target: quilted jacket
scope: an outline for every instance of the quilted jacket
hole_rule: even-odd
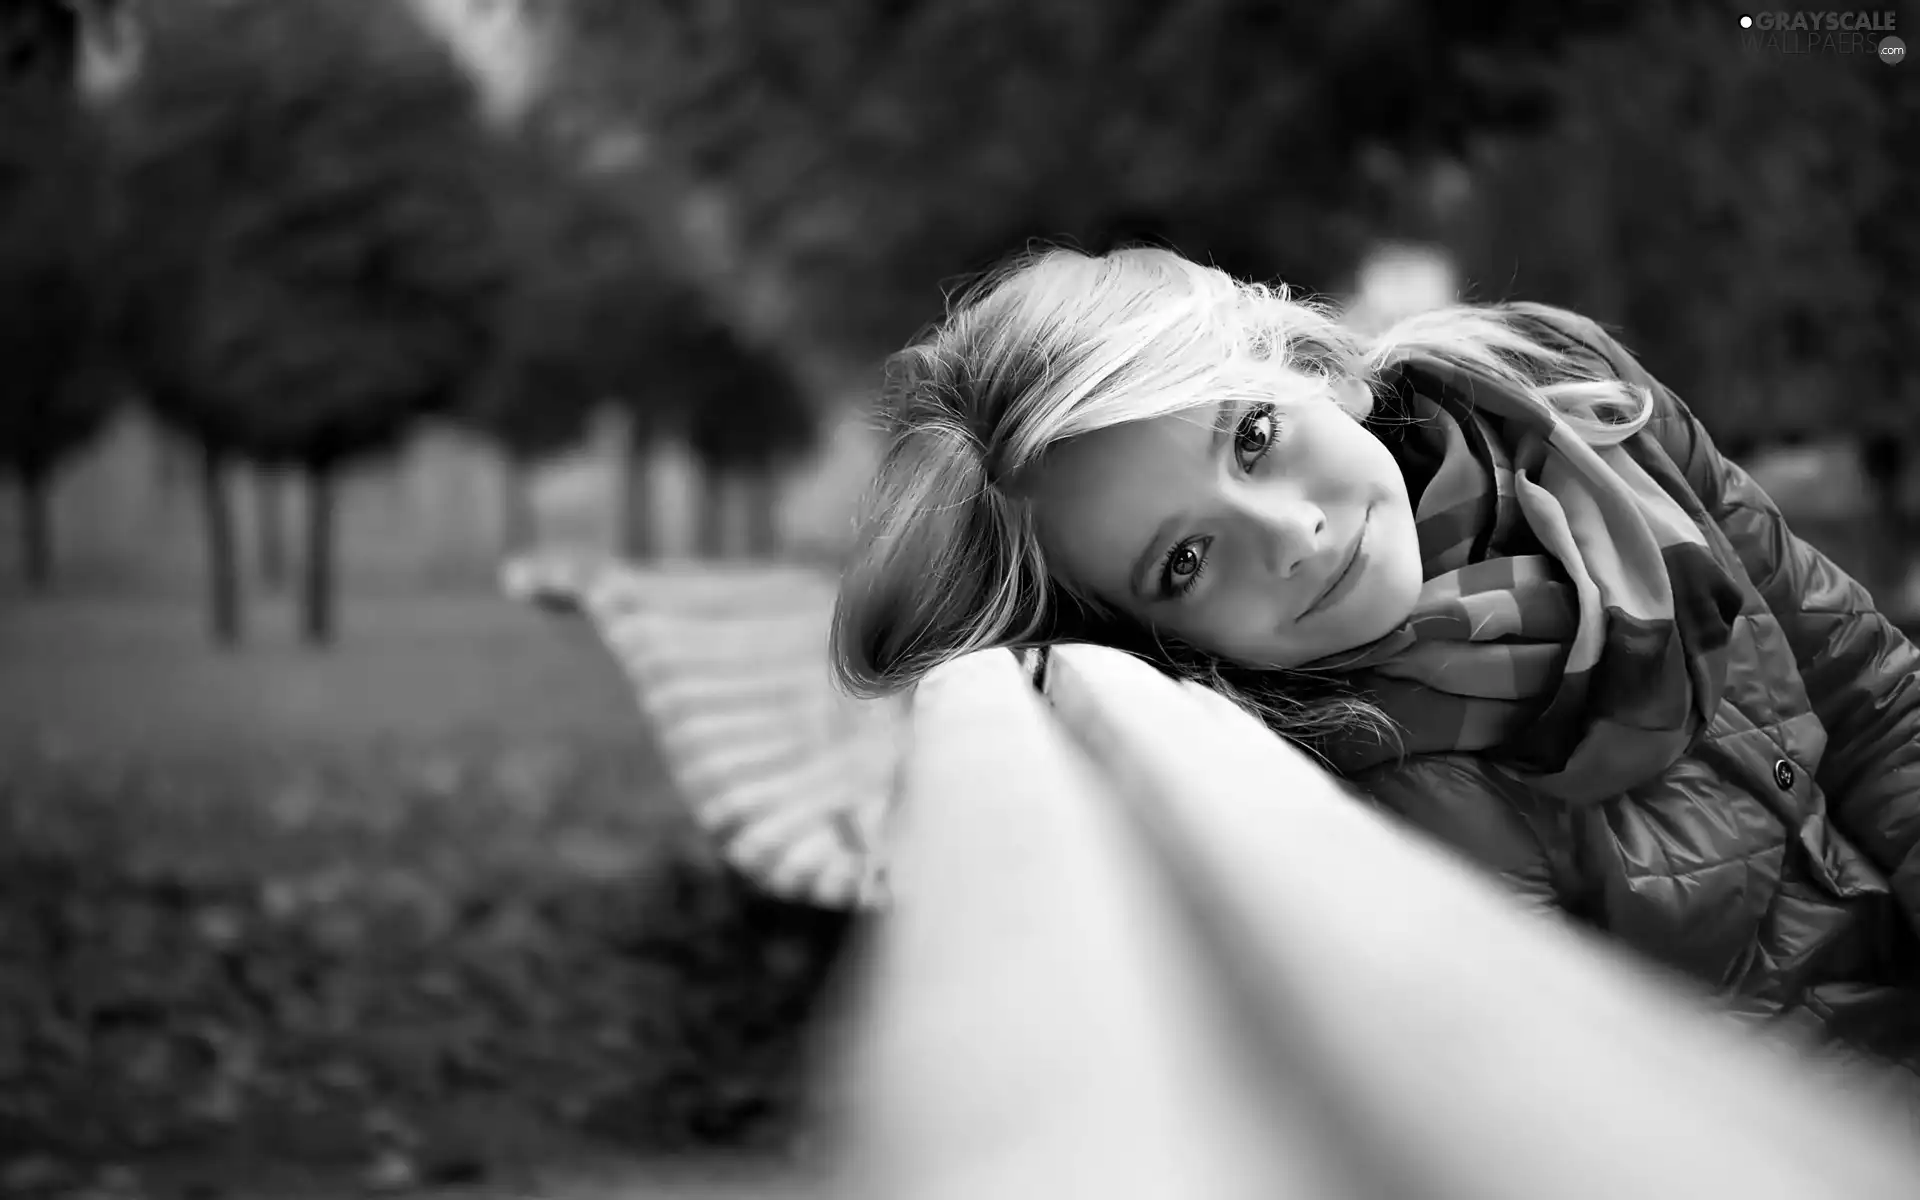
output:
[[[1531,904],[1571,915],[1715,989],[1741,1011],[1770,1018],[1813,1017],[1831,1037],[1920,1070],[1920,652],[1876,607],[1865,589],[1790,530],[1775,506],[1746,473],[1724,457],[1688,409],[1596,324],[1560,310],[1534,308],[1530,312],[1622,378],[1651,389],[1658,407],[1645,433],[1680,468],[1706,514],[1704,532],[1745,593],[1718,713],[1680,761],[1649,764],[1642,782],[1605,802],[1577,808],[1535,795],[1488,759],[1460,753],[1419,756],[1362,773],[1351,781],[1387,808],[1495,871]]]

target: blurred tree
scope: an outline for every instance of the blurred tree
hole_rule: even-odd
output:
[[[1546,18],[1516,1],[1483,10],[1455,3],[1384,0],[1317,8],[1228,0],[1169,6],[1135,1],[997,0],[960,6],[852,0],[770,9],[731,5],[568,0],[569,60],[552,102],[628,132],[634,166],[670,215],[669,250],[745,341],[772,348],[798,373],[823,352],[850,375],[939,315],[943,286],[1040,237],[1099,249],[1141,239],[1169,245],[1242,275],[1276,277],[1320,291],[1341,284],[1364,249],[1399,220],[1407,185],[1486,131],[1540,128],[1558,94],[1539,80],[1488,69],[1504,53],[1551,54],[1580,30],[1613,28],[1623,20],[1608,4],[1578,2]]]
[[[1918,412],[1902,355],[1913,330],[1913,96],[1901,74],[1849,56],[1751,53],[1721,13],[1697,5],[1380,0],[1319,8],[1224,0],[1169,6],[1133,1],[993,0],[963,5],[837,0],[771,11],[732,5],[571,0],[575,89],[635,126],[667,191],[713,196],[701,206],[784,296],[785,344],[831,344],[856,362],[889,349],[938,312],[939,286],[1036,237],[1062,237],[1094,248],[1144,236],[1245,274],[1280,277],[1317,291],[1337,286],[1378,236],[1445,237],[1460,249],[1483,298],[1516,293],[1561,302],[1626,325],[1645,356],[1740,446],[1805,427],[1832,397],[1846,397],[1850,428],[1905,430]],[[723,256],[689,254],[690,269],[722,293],[742,287]]]
[[[682,318],[667,327],[672,337],[671,356],[661,365],[672,373],[665,385],[682,393],[688,412],[688,441],[705,476],[700,545],[709,554],[721,553],[726,544],[724,518],[730,507],[729,495],[739,494],[747,503],[747,553],[760,557],[775,553],[779,540],[774,484],[780,469],[814,448],[819,432],[818,419],[780,356],[746,342],[722,320],[690,303]]]
[[[526,332],[509,333],[513,342],[456,415],[462,422],[489,437],[501,452],[507,471],[501,498],[502,554],[524,550],[534,535],[526,488],[527,473],[543,459],[578,446],[587,437],[597,400],[577,361],[535,343]]]
[[[1576,39],[1560,61],[1508,64],[1559,94],[1554,122],[1536,136],[1482,144],[1474,160],[1479,202],[1465,257],[1488,297],[1516,293],[1580,308],[1621,326],[1634,350],[1699,413],[1728,454],[1740,459],[1773,444],[1842,437],[1857,444],[1876,512],[1849,530],[1810,530],[1897,609],[1920,600],[1911,449],[1920,438],[1920,377],[1911,366],[1911,347],[1920,336],[1920,299],[1910,283],[1920,263],[1920,178],[1910,148],[1920,143],[1920,99],[1900,76],[1863,53],[1792,53],[1744,44],[1722,15],[1682,6],[1636,5],[1631,31]]]
[[[59,0],[14,0],[0,8],[0,84],[10,100],[34,96],[71,98],[76,82],[82,27],[75,5]]]
[[[1891,381],[1885,289],[1868,220],[1885,205],[1901,159],[1877,152],[1888,109],[1873,94],[1861,63],[1842,56],[1785,56],[1743,50],[1721,16],[1655,7],[1627,34],[1586,39],[1557,62],[1532,67],[1561,92],[1554,124],[1538,136],[1485,144],[1478,164],[1484,239],[1466,255],[1487,289],[1558,302],[1621,324],[1648,365],[1692,403],[1737,453],[1791,435],[1908,422],[1912,408]]]
[[[629,415],[628,477],[625,484],[627,553],[642,559],[654,552],[650,489],[644,473],[650,452],[660,443],[679,442],[692,452],[702,477],[697,540],[702,553],[719,553],[725,544],[725,517],[735,495],[747,501],[749,552],[771,554],[777,544],[773,487],[778,470],[811,448],[818,431],[819,413],[779,352],[749,340],[696,289],[670,275],[630,278],[627,290],[602,293],[602,306],[618,323],[596,358],[609,386],[600,394],[622,400]],[[624,296],[633,303],[607,304]]]
[[[1334,6],[1282,6],[1258,0],[1210,0],[1174,6],[1135,1],[997,0],[960,6],[848,0],[771,11],[730,5],[632,5],[613,0],[570,0],[583,67],[572,76],[644,129],[663,172],[723,190],[737,235],[758,258],[776,262],[804,301],[793,304],[797,339],[826,338],[860,360],[893,346],[938,312],[939,283],[987,264],[1032,237],[1064,238],[1098,250],[1120,238],[1149,237],[1243,274],[1280,277],[1315,290],[1336,286],[1381,227],[1399,175],[1366,168],[1374,160],[1420,162],[1456,153],[1479,131],[1539,127],[1557,94],[1544,81],[1491,69],[1506,54],[1548,55],[1581,30],[1619,26],[1617,7],[1585,1],[1544,11],[1510,0],[1489,5],[1385,0]]]
[[[277,591],[285,587],[288,563],[286,539],[286,517],[287,479],[281,471],[270,466],[257,465],[251,474],[253,487],[256,543],[256,558],[261,584],[270,591]]]
[[[1914,286],[1920,267],[1920,163],[1915,162],[1913,148],[1920,145],[1920,90],[1897,68],[1862,72],[1878,119],[1869,129],[1878,133],[1878,145],[1865,144],[1856,152],[1876,160],[1884,171],[1884,186],[1863,221],[1859,239],[1876,298],[1871,322],[1881,335],[1874,354],[1872,388],[1876,418],[1867,428],[1866,463],[1883,515],[1895,520],[1908,549],[1920,545],[1913,504],[1908,498],[1916,447],[1920,442],[1920,373],[1913,366],[1913,347],[1920,344],[1920,292]]]
[[[709,476],[701,541],[712,545],[723,493],[759,491],[752,506],[755,547],[767,547],[772,524],[765,485],[776,465],[809,444],[816,421],[810,395],[785,354],[741,329],[743,314],[723,308],[676,243],[682,231],[658,180],[607,148],[622,144],[617,129],[581,137],[577,111],[563,103],[522,125],[520,170],[512,189],[518,281],[488,385],[465,411],[469,422],[496,438],[517,465],[579,443],[595,410],[614,403],[627,411],[630,441],[624,490],[626,552],[641,559],[654,553],[650,482],[645,475],[654,448],[666,439],[688,444]],[[731,399],[761,430],[748,445],[711,428],[715,391],[739,390],[751,381],[752,396]]]
[[[50,2],[9,6],[0,15],[0,360],[7,364],[9,390],[0,408],[0,472],[12,477],[20,493],[21,560],[28,585],[42,589],[53,581],[54,552],[50,489],[60,468],[103,428],[117,393],[103,335],[102,283],[110,266],[103,251],[103,173],[99,147],[73,92],[78,30],[70,12]]]
[[[609,180],[588,175],[566,162],[535,133],[522,148],[521,169],[508,193],[514,209],[514,286],[502,318],[502,331],[484,383],[459,412],[462,420],[497,442],[510,467],[505,526],[510,549],[529,533],[522,480],[528,467],[542,458],[578,446],[588,435],[595,412],[612,403],[636,409],[665,402],[649,362],[650,327],[681,295],[684,287],[664,277],[644,213]],[[633,504],[644,494],[629,477],[624,488]],[[629,512],[629,523],[648,528],[644,512]],[[635,430],[653,430],[659,422],[636,419]]]
[[[476,123],[470,84],[404,11],[376,0],[290,0],[266,7],[195,0],[156,14],[142,77],[114,108],[125,204],[120,243],[128,281],[121,327],[130,357],[155,411],[201,445],[216,636],[231,641],[240,634],[231,514],[222,480],[229,460],[246,458],[299,470],[307,486],[302,625],[308,640],[325,643],[333,632],[334,484],[346,464],[393,448],[418,417],[452,408],[486,360],[505,269],[493,192],[500,168],[499,148]]]

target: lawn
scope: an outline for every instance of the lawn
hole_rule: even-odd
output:
[[[584,626],[487,598],[348,599],[342,644],[319,654],[292,643],[290,614],[263,610],[255,644],[240,653],[211,652],[190,604],[4,601],[0,628],[0,1196],[326,1197],[374,1190],[508,1196],[680,1196],[724,1200],[804,1194],[805,1018],[846,929],[839,918],[760,900],[716,865],[663,782],[623,681]]]

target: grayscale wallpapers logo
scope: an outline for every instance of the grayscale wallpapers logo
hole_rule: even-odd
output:
[[[1895,34],[1896,14],[1890,11],[1881,12],[1800,10],[1764,12],[1739,16],[1740,38],[1743,49],[1791,55],[1814,54],[1866,54],[1892,66],[1904,60],[1906,49],[1903,39]]]

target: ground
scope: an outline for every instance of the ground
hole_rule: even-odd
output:
[[[623,680],[583,626],[486,597],[346,598],[342,642],[326,653],[295,645],[290,612],[265,607],[254,643],[240,652],[211,652],[193,604],[10,597],[0,598],[0,1196],[328,1197],[381,1192],[530,1197],[659,1196],[722,1200],[806,1195],[809,1075],[800,1030],[845,929],[841,919],[760,900],[715,865],[661,778]]]

